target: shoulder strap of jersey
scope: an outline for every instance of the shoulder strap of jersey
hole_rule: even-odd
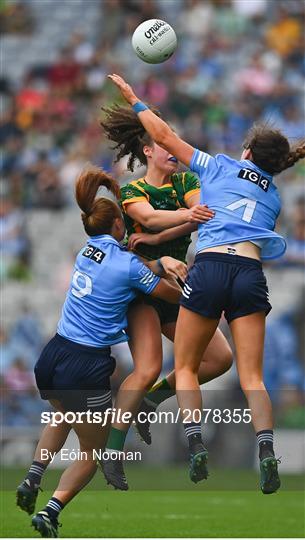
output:
[[[144,187],[142,185],[138,184],[145,179],[144,178],[140,178],[138,179],[130,182],[128,183],[134,186],[140,191],[146,195],[148,196],[148,195]]]

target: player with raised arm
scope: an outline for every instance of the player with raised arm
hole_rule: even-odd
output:
[[[128,155],[128,169],[133,171],[136,161],[146,166],[144,176],[121,187],[121,202],[129,239],[129,247],[145,260],[158,259],[168,254],[184,263],[191,239],[189,234],[197,228],[197,223],[177,224],[189,221],[188,214],[189,210],[199,208],[200,186],[198,178],[190,172],[177,173],[178,161],[165,150],[153,142],[134,112],[128,107],[115,107],[103,109],[105,116],[102,122],[102,127],[109,140],[116,143],[117,160]],[[162,367],[162,349],[161,332],[173,342],[179,306],[157,299],[153,299],[143,295],[135,300],[128,313],[130,344],[134,365],[134,371],[122,384],[116,400],[116,408],[134,412],[138,431],[147,444],[151,444],[150,426],[147,413],[157,408],[160,403],[175,393],[175,375],[174,371],[154,386],[141,404],[140,411],[136,414],[144,394],[153,384],[158,377]],[[209,346],[202,358],[198,375],[199,383],[202,384],[219,376],[229,369],[232,363],[232,351],[220,330],[216,330]],[[120,489],[128,489],[122,460],[109,460],[103,463],[103,471],[108,482]],[[118,452],[123,450],[129,424],[115,421],[112,426],[106,448]],[[206,207],[202,206],[206,214],[206,221],[215,215]],[[165,271],[171,276],[168,266],[165,259]]]
[[[115,368],[115,361],[111,355],[111,346],[129,340],[126,333],[128,304],[135,298],[138,291],[175,303],[179,301],[181,291],[153,272],[160,270],[157,261],[150,262],[148,267],[119,244],[125,234],[125,225],[119,205],[108,198],[97,196],[99,186],[105,186],[118,198],[120,194],[119,186],[112,177],[96,167],[91,167],[79,177],[76,186],[76,200],[82,211],[82,221],[89,238],[87,245],[81,249],[76,258],[70,287],[62,311],[56,334],[44,348],[35,366],[35,377],[42,399],[47,399],[56,410],[63,412],[105,411],[112,407],[110,377]],[[107,439],[109,424],[102,428],[99,423],[90,423],[85,416],[80,423],[75,422],[71,426],[77,434],[81,451],[86,455],[86,459],[76,461],[64,472],[54,493],[44,509],[32,517],[32,526],[44,537],[57,537],[58,515],[71,499],[90,481],[96,470],[94,450],[103,450]],[[17,505],[29,514],[34,511],[40,480],[46,466],[36,451],[34,460],[25,479],[17,489]],[[69,431],[66,425],[57,431],[49,426],[43,431],[43,443],[47,449],[53,448],[60,449]],[[37,448],[42,448],[41,440]]]
[[[254,125],[247,135],[240,161],[220,153],[214,157],[186,143],[162,120],[137,98],[132,89],[119,75],[110,76],[134,111],[153,140],[199,175],[201,184],[201,201],[215,211],[215,217],[198,227],[199,231],[196,259],[186,281],[177,323],[175,344],[176,392],[181,411],[202,409],[202,400],[198,382],[198,370],[202,356],[216,329],[222,312],[228,321],[236,349],[237,368],[242,389],[247,398],[258,443],[261,475],[260,486],[264,494],[274,493],[280,486],[277,463],[273,448],[273,428],[272,405],[263,381],[263,353],[266,316],[271,308],[266,281],[260,261],[281,256],[286,248],[285,240],[273,230],[281,209],[280,198],[272,178],[305,157],[305,143],[290,148],[289,142],[281,132],[262,125]],[[192,421],[184,424],[190,451],[190,475],[194,483],[207,476],[207,453],[203,443],[201,433],[201,422],[193,416]]]

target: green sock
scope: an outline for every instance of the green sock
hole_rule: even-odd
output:
[[[116,428],[112,427],[111,427],[109,435],[106,446],[106,450],[113,450],[122,451],[124,447],[125,441],[127,435],[127,431],[120,430]]]
[[[176,393],[175,389],[172,389],[169,384],[166,378],[165,378],[160,381],[160,382],[155,384],[152,388],[146,395],[146,399],[152,402],[157,405],[158,405],[172,396]]]

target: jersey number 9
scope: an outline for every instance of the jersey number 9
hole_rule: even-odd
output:
[[[75,271],[73,275],[72,282],[72,287],[71,291],[74,296],[78,298],[81,298],[87,295],[92,293],[92,281],[90,277],[78,271]]]

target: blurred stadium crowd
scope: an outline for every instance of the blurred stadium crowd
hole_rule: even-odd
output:
[[[11,426],[26,426],[43,406],[35,393],[32,369],[43,344],[54,332],[68,282],[74,254],[85,240],[73,198],[74,180],[88,160],[111,171],[123,182],[132,177],[125,170],[126,161],[113,165],[113,154],[99,127],[100,107],[119,101],[115,88],[107,80],[107,73],[122,73],[135,87],[138,95],[160,108],[163,114],[190,143],[213,154],[223,152],[238,157],[245,132],[254,121],[263,120],[281,128],[293,143],[305,137],[304,96],[305,73],[304,0],[98,0],[24,1],[2,0],[0,6],[3,67],[0,80],[0,92],[4,108],[0,130],[0,142],[2,150],[1,211],[1,276],[3,300],[3,325],[0,336],[2,353],[1,376],[3,386],[2,401],[5,407],[5,423]],[[304,293],[305,224],[304,162],[292,169],[282,175],[278,183],[283,199],[283,209],[279,229],[288,239],[288,251],[282,259],[266,267],[274,306],[267,328],[265,359],[266,381],[284,425],[300,428],[304,420],[300,411],[304,402]],[[167,20],[178,33],[178,50],[170,60],[159,66],[144,64],[132,52],[130,40],[133,30],[143,20],[157,17]],[[130,366],[127,352],[123,352],[119,380]],[[166,347],[166,362],[170,363],[172,350]],[[230,384],[235,385],[234,372],[230,377]]]

